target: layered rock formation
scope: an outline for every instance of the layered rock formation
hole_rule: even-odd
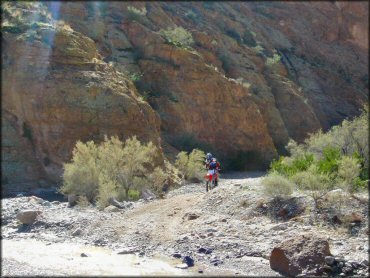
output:
[[[152,141],[160,148],[159,127],[159,120],[152,108],[145,102],[140,99],[134,86],[126,77],[101,60],[93,41],[89,38],[64,26],[56,26],[47,20],[42,24],[13,33],[5,32],[3,38],[2,101],[3,130],[2,145],[2,161],[3,187],[7,192],[23,190],[33,186],[46,186],[52,182],[60,181],[63,163],[70,160],[75,141],[101,140],[106,136],[118,135],[122,140],[135,134],[141,141]],[[23,15],[25,24],[29,23],[27,15]],[[11,18],[8,27],[13,22]]]
[[[321,128],[325,130],[347,118],[359,114],[359,108],[368,101],[368,2],[325,2],[315,3],[271,2],[173,2],[46,2],[36,5],[7,4],[11,8],[3,9],[7,23],[3,38],[3,128],[7,131],[3,135],[4,144],[3,163],[7,170],[6,181],[10,183],[44,179],[57,180],[61,172],[61,166],[69,157],[76,140],[98,139],[105,134],[126,137],[134,134],[145,140],[153,140],[167,152],[198,146],[214,151],[223,161],[237,159],[244,167],[267,165],[278,152],[282,152],[289,139],[303,141],[308,134]],[[179,47],[168,42],[161,31],[178,26],[185,28],[195,41],[190,47]],[[18,24],[17,12],[29,23],[18,30],[11,27]],[[64,20],[64,26],[49,25],[55,20]]]

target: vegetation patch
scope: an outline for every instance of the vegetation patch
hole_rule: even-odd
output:
[[[279,185],[274,185],[277,187],[286,185],[286,180],[281,179],[281,176],[294,183],[297,189],[305,193],[313,199],[314,203],[313,214],[316,220],[316,216],[322,207],[323,201],[327,199],[328,194],[336,190],[339,192],[344,192],[348,198],[358,191],[366,189],[369,179],[368,173],[369,169],[368,138],[368,109],[366,106],[361,115],[354,118],[352,121],[344,120],[341,125],[335,126],[326,133],[320,131],[311,135],[304,143],[299,145],[295,141],[290,141],[286,148],[291,156],[282,156],[271,163],[268,177],[275,180]]]
[[[168,44],[174,45],[174,46],[182,48],[191,48],[191,47],[194,43],[193,37],[192,37],[191,33],[182,27],[176,27],[174,28],[170,28],[166,29],[166,30],[162,29],[158,32],[162,35]]]
[[[175,165],[183,176],[185,180],[189,180],[192,181],[197,182],[201,181],[203,177],[205,169],[204,168],[204,163],[205,153],[202,151],[198,149],[194,149],[191,153],[187,154],[189,153],[183,151],[181,152],[177,155]]]
[[[103,208],[107,206],[111,197],[118,197],[126,199],[137,199],[139,195],[140,190],[144,188],[152,188],[156,192],[166,181],[166,176],[162,170],[155,166],[155,160],[157,149],[151,142],[145,145],[143,144],[134,137],[122,142],[116,137],[111,137],[109,140],[106,136],[104,141],[98,145],[91,141],[85,143],[77,142],[73,152],[72,162],[64,164],[63,185],[60,190],[64,195],[73,194],[84,197],[90,202],[96,202],[99,207]]]

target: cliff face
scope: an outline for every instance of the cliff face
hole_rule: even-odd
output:
[[[60,175],[62,162],[70,158],[71,150],[76,140],[100,139],[104,134],[111,135],[116,134],[123,138],[134,134],[145,140],[152,140],[165,147],[165,151],[192,146],[205,146],[222,158],[232,159],[247,156],[250,163],[265,164],[279,152],[291,137],[300,142],[310,133],[321,128],[325,129],[359,113],[359,108],[368,101],[368,2],[320,2],[316,3],[272,2],[173,2],[46,2],[39,5],[25,7],[7,3],[3,18],[3,55],[2,83],[3,101],[3,158],[8,183],[45,179],[57,180]],[[170,44],[161,31],[178,26],[185,28],[195,41],[189,48]],[[18,22],[19,12],[27,24],[20,29],[12,29]],[[63,20],[68,26],[51,24],[55,20]]]
[[[105,136],[117,135],[123,139],[136,134],[140,140],[151,141],[160,147],[159,128],[159,119],[149,105],[139,98],[135,87],[126,77],[101,60],[93,40],[63,25],[57,26],[46,18],[42,24],[28,28],[27,24],[32,23],[28,14],[21,14],[24,25],[20,30],[15,30],[11,33],[7,32],[3,33],[2,110],[3,121],[2,152],[3,188],[6,192],[22,190],[36,186],[46,186],[52,182],[60,181],[63,163],[70,160],[72,150],[77,140],[85,141],[92,140],[102,140]],[[6,25],[9,31],[14,18],[10,18]],[[39,14],[41,9],[34,9]],[[20,10],[13,8],[10,12]]]

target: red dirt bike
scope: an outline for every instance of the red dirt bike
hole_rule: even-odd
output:
[[[218,170],[212,169],[214,170],[208,170],[207,174],[205,175],[206,183],[206,192],[214,188],[218,185]]]

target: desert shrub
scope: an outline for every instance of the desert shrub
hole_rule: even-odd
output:
[[[298,172],[307,170],[313,163],[314,162],[314,158],[312,154],[307,153],[303,155],[302,156],[293,158],[280,156],[278,160],[273,160],[270,166],[270,171],[274,171],[278,173],[287,177],[291,177]]]
[[[332,127],[328,132],[324,133],[320,131],[311,135],[300,147],[312,153],[317,157],[321,157],[325,148],[329,147],[338,148],[340,149],[341,154],[350,156],[356,153],[363,158],[365,167],[368,163],[369,159],[368,150],[368,136],[369,132],[368,125],[368,107],[365,106],[360,116],[356,117],[351,121],[345,120],[339,125]]]
[[[321,198],[324,197],[327,192],[332,189],[334,184],[332,178],[328,174],[320,172],[317,166],[313,164],[306,171],[302,171],[295,174],[291,179],[297,186],[300,190],[305,190],[308,195],[311,196],[314,201],[314,211],[316,211],[318,207],[318,203]]]
[[[359,177],[360,173],[360,164],[359,164],[357,159],[352,157],[347,156],[343,156],[340,160],[338,164],[339,164],[338,175],[341,184],[346,190],[347,191],[351,193],[355,190],[356,186],[356,179]]]
[[[341,156],[340,151],[338,148],[328,146],[323,149],[323,153],[322,157],[317,163],[318,168],[319,172],[324,173],[331,175],[336,175],[337,171],[338,173],[338,169],[339,161]]]
[[[138,200],[140,197],[140,192],[138,190],[130,189],[128,192],[128,199],[131,200]]]
[[[166,29],[168,30],[161,29],[159,32],[165,39],[167,43],[174,45],[178,47],[186,48],[190,48],[194,43],[191,33],[182,27],[176,27],[172,29],[170,28]]]
[[[274,52],[273,57],[268,57],[266,60],[266,65],[270,67],[275,65],[275,64],[279,63],[281,58],[280,55],[279,56],[276,52],[275,54]]]
[[[117,195],[117,190],[118,186],[116,181],[111,179],[108,175],[103,174],[99,174],[99,188],[98,193],[96,198],[96,202],[99,208],[103,209],[104,208],[109,205],[109,198],[118,196]]]
[[[77,142],[76,146],[73,151],[72,162],[64,164],[63,185],[60,190],[64,194],[75,194],[81,196],[85,196],[90,203],[96,201],[99,207],[105,207],[108,203],[109,197],[117,197],[119,192],[121,197],[130,198],[129,191],[134,189],[136,190],[145,185],[144,181],[153,169],[156,148],[151,142],[145,145],[141,144],[135,137],[128,139],[123,143],[116,137],[111,137],[109,140],[106,136],[104,140],[100,145],[96,145],[92,140],[86,143]]]
[[[194,149],[189,155],[185,152],[183,151],[178,154],[176,158],[175,165],[179,170],[182,174],[186,181],[187,180],[192,180],[196,181],[202,179],[204,170],[204,165],[205,153],[202,151],[198,149]]]
[[[152,173],[150,175],[149,179],[151,184],[151,188],[157,193],[161,193],[164,185],[166,183],[168,176],[160,167],[156,167]]]
[[[128,14],[128,18],[131,20],[139,21],[139,23],[142,19],[142,18],[146,16],[147,12],[146,8],[144,6],[142,9],[138,9],[138,8],[132,6],[128,6],[127,9]]]
[[[292,194],[294,188],[294,184],[289,180],[285,177],[275,172],[272,172],[262,180],[263,189],[264,193],[271,197],[275,198],[278,197],[284,197],[288,196]]]
[[[79,196],[77,200],[77,205],[81,207],[87,207],[90,203],[86,197],[84,196]]]
[[[78,142],[77,143],[73,151],[72,162],[64,164],[63,182],[63,186],[61,188],[61,192],[66,195],[71,194],[79,195],[80,196],[85,196],[91,203],[97,195],[98,191],[99,183],[99,167],[97,162],[98,152],[98,146],[94,142],[90,141],[86,143]]]

